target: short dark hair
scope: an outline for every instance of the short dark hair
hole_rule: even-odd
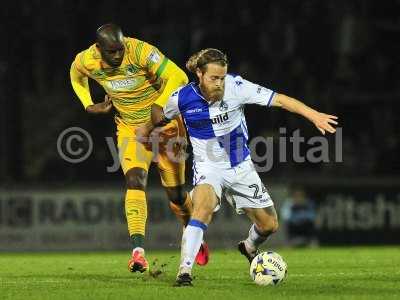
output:
[[[120,39],[123,34],[121,28],[117,25],[112,23],[108,23],[99,27],[96,31],[96,39],[98,43],[102,44],[107,41],[116,42]]]

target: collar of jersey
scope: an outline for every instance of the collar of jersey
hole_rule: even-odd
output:
[[[198,84],[197,84],[193,82],[190,83],[190,84],[193,90],[200,98],[206,102],[208,106],[211,106],[215,104],[217,102],[210,103],[210,102],[206,100],[202,94]],[[219,100],[218,102],[220,102]]]

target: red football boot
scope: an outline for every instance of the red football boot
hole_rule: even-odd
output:
[[[148,263],[144,256],[144,255],[145,254],[140,251],[137,250],[132,252],[132,255],[128,262],[128,268],[130,272],[139,272],[143,273],[143,272],[147,271],[148,267]]]
[[[197,264],[201,266],[205,266],[208,262],[209,260],[209,249],[207,243],[204,241],[203,241],[197,254],[195,260]]]

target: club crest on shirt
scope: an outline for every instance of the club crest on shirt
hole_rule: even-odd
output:
[[[137,73],[138,73],[139,70],[140,69],[133,65],[128,65],[125,70],[125,74],[128,76],[133,75]]]
[[[228,110],[228,104],[222,100],[221,101],[221,102],[219,106],[219,110],[221,111],[225,111]]]

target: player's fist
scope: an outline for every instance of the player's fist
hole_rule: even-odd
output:
[[[97,114],[105,114],[111,111],[113,104],[112,106],[112,101],[110,97],[107,95],[105,95],[104,100],[103,102],[94,104],[87,107],[86,109],[88,113]]]
[[[149,140],[149,136],[151,132],[151,128],[149,128],[146,124],[142,124],[142,125],[136,128],[135,131],[136,140],[141,143],[146,144]]]
[[[144,145],[146,149],[151,150],[152,146],[150,136],[154,128],[150,120],[147,122],[141,125],[136,128],[134,134],[137,141]]]
[[[105,101],[99,104],[102,104],[102,108],[105,113],[107,113],[112,109],[112,105],[113,106],[111,97],[110,97],[107,95],[105,95],[104,100]]]

